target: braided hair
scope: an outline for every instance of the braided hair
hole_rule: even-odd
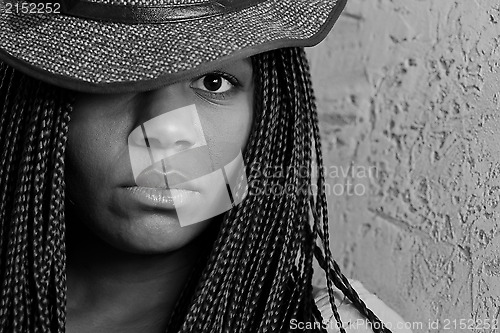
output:
[[[312,298],[313,257],[327,273],[327,287],[334,316],[341,327],[341,320],[334,302],[333,285],[339,288],[360,312],[374,324],[375,332],[390,332],[364,304],[332,258],[328,243],[328,219],[317,114],[306,57],[303,48],[285,48],[253,56],[255,91],[254,123],[244,155],[250,192],[242,203],[225,214],[221,221],[214,225],[213,241],[206,257],[202,257],[186,285],[170,318],[167,332],[289,332],[291,319],[319,323],[323,320]],[[64,157],[73,93],[35,80],[0,62],[0,145],[5,148],[1,158],[0,177],[0,332],[64,332],[66,312],[66,282]],[[264,171],[270,167],[276,167],[283,171],[280,175],[269,175]],[[320,324],[316,331],[325,332]]]
[[[0,332],[63,332],[65,323],[66,279],[64,204],[65,199],[64,182],[64,156],[71,106],[65,101],[67,94],[62,90],[43,84],[16,71],[0,62],[0,145],[3,149],[0,158],[0,302]]]

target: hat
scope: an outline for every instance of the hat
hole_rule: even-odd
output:
[[[0,0],[0,59],[31,76],[46,82],[78,91],[108,93],[152,90],[181,80],[188,75],[199,75],[207,72],[222,62],[247,57],[277,48],[297,46],[312,46],[320,42],[327,34],[341,13],[347,0],[67,0],[56,2],[33,2]]]

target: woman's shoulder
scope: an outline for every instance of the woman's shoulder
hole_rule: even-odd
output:
[[[387,327],[394,333],[412,333],[412,330],[405,327],[406,323],[403,318],[381,300],[374,294],[370,293],[359,281],[353,280],[349,280],[352,286],[369,309],[373,311]],[[372,333],[371,325],[356,309],[347,298],[344,298],[340,290],[334,289],[335,302],[344,327],[347,333],[351,332],[362,333]],[[336,322],[329,301],[327,288],[321,288],[313,286],[313,296],[317,306],[321,313],[327,328],[327,333],[335,333],[340,331],[336,327]]]

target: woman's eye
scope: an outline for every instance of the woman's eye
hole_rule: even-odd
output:
[[[224,75],[216,73],[211,73],[206,75],[205,75],[192,82],[191,87],[197,89],[211,93],[223,93],[227,92],[237,85],[231,82],[229,78],[225,78]]]

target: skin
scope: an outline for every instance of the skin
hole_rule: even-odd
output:
[[[228,163],[234,158],[234,151],[245,147],[252,125],[253,95],[252,68],[249,58],[226,64],[209,77],[221,83],[220,89],[209,91],[215,86],[205,85],[207,76],[195,77],[151,92],[113,95],[79,94],[75,102],[69,130],[66,163],[68,206],[67,220],[68,232],[68,307],[67,332],[163,332],[168,318],[201,251],[206,250],[203,234],[213,219],[181,227],[174,210],[140,204],[126,196],[125,187],[135,186],[127,143],[128,135],[141,124],[166,112],[190,105],[196,106],[213,162],[220,167]],[[183,145],[176,147],[182,150]]]

